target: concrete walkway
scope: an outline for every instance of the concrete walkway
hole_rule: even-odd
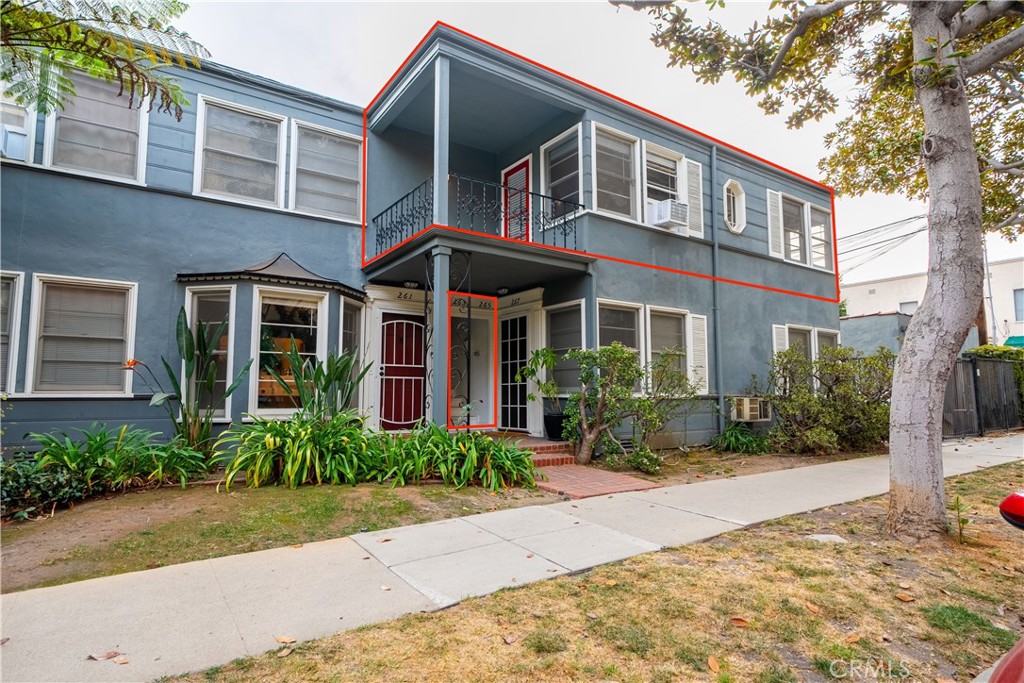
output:
[[[214,666],[279,647],[277,636],[289,636],[302,641],[413,612],[434,610],[473,596],[585,569],[665,547],[694,542],[760,521],[885,493],[888,486],[888,458],[875,457],[735,478],[489,513],[333,540],[185,564],[5,595],[0,600],[2,611],[0,679],[4,681],[140,681]],[[1010,437],[951,443],[943,450],[947,477],[1024,458],[1024,434]],[[112,651],[123,654],[123,664],[86,659]]]

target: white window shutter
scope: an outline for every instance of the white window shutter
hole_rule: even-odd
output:
[[[773,355],[788,349],[788,331],[786,325],[772,325],[773,345]]]
[[[691,160],[686,160],[687,199],[688,209],[688,226],[687,231],[690,236],[704,238],[704,231],[703,189],[702,176],[702,165],[698,162]]]
[[[707,317],[703,315],[689,315],[690,327],[690,342],[687,354],[689,369],[689,377],[696,387],[699,394],[705,395],[709,394],[708,362]]]
[[[769,254],[774,257],[783,258],[783,235],[782,212],[782,197],[780,192],[771,190],[767,190],[767,208],[768,224],[769,246]]]

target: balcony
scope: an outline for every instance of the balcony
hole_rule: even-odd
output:
[[[513,241],[575,251],[580,251],[576,230],[584,208],[578,203],[483,180],[448,174],[448,218],[445,224],[451,227]],[[430,177],[372,219],[371,225],[374,235],[375,255],[383,254],[435,223],[434,198],[434,178]]]

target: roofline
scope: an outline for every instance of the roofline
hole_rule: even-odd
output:
[[[240,81],[251,86],[286,94],[309,103],[322,106],[327,105],[353,114],[362,115],[365,109],[357,105],[281,82],[273,79],[225,65],[214,61],[203,59],[199,69],[192,69],[201,73],[206,72]]]
[[[721,148],[785,174],[833,193],[833,188],[819,181],[791,170],[715,137],[609,92],[487,40],[439,20],[427,32],[392,75],[366,106],[364,116],[368,118],[375,105],[394,83],[404,77],[417,59],[426,54],[435,44],[443,39],[458,46],[472,50],[520,70],[532,69],[534,75],[597,102],[634,115],[641,114],[651,123],[671,130],[679,129],[703,139]]]
[[[908,274],[849,283],[840,287],[850,287],[874,284],[889,282],[920,277],[927,277],[928,273],[927,270]],[[988,261],[989,270],[992,266],[1010,264],[1019,262],[1024,264],[1024,257],[1013,257],[994,261]]]

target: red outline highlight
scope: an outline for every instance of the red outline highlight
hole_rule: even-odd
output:
[[[499,370],[499,350],[498,337],[499,333],[498,314],[498,297],[466,293],[455,291],[448,291],[448,314],[447,319],[450,331],[452,321],[453,297],[464,297],[468,299],[481,299],[493,302],[492,310],[493,320],[492,332],[493,346],[492,354],[493,362],[493,385],[492,412],[494,421],[486,424],[478,424],[456,425],[452,424],[451,406],[452,402],[451,369],[447,374],[446,410],[447,422],[447,428],[451,430],[460,430],[497,428],[498,424]],[[470,311],[474,310],[467,300],[467,305]],[[467,357],[467,363],[472,362]],[[473,319],[472,313],[469,318]]]
[[[364,109],[363,115],[362,216],[362,243],[361,266],[365,267],[417,237],[432,229],[441,229],[495,239],[508,239],[444,225],[433,224],[369,260],[366,257],[367,218],[366,213],[366,168],[368,136],[368,112],[436,31],[442,27],[577,85],[591,90],[614,101],[705,139],[716,145],[747,157],[803,181],[829,191],[832,226],[833,268],[835,280],[835,298],[829,298],[791,290],[704,274],[679,270],[608,256],[528,242],[535,247],[586,256],[676,274],[833,303],[838,303],[840,299],[835,207],[835,192],[833,188],[815,180],[639,105],[468,32],[441,21],[436,21]],[[523,240],[506,240],[522,244]]]

